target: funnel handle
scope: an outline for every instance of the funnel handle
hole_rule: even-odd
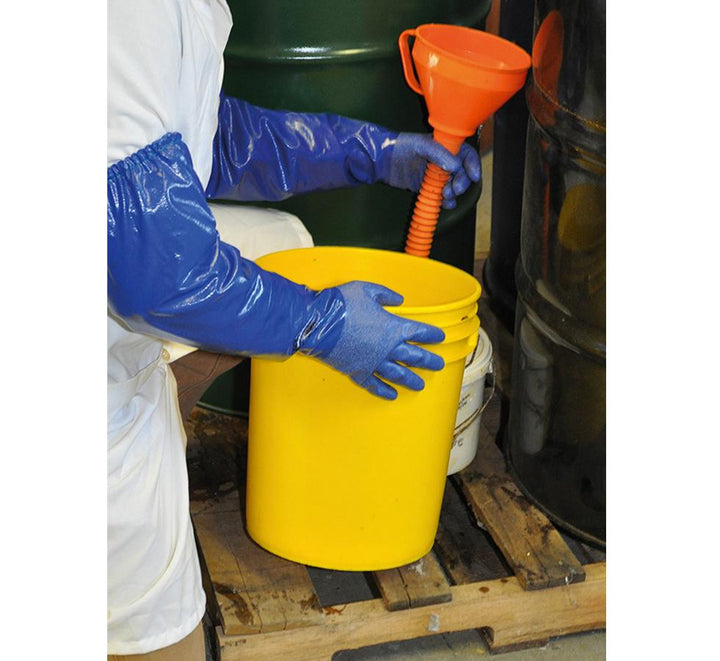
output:
[[[407,83],[412,90],[421,95],[423,95],[422,89],[418,81],[413,68],[413,63],[409,45],[409,36],[415,37],[416,33],[416,29],[407,29],[402,32],[398,39],[398,43],[400,51],[404,75]]]

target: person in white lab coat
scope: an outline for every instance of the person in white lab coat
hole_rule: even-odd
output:
[[[213,211],[207,200],[274,201],[302,192],[377,183],[418,190],[428,160],[453,173],[444,193],[447,207],[481,175],[478,154],[468,146],[455,157],[426,135],[397,133],[368,122],[331,115],[267,110],[222,94],[222,54],[233,22],[225,0],[108,0],[108,658],[150,654],[142,659],[204,659],[202,623],[205,601],[189,514],[185,440],[175,380],[170,365],[173,346],[198,347],[206,353],[233,356],[311,354],[378,396],[393,399],[397,393],[392,384],[420,390],[424,382],[411,368],[442,369],[442,358],[416,345],[441,342],[441,330],[389,314],[381,306],[400,304],[401,296],[376,284],[356,282],[316,292],[256,267],[251,258],[268,251],[313,244],[301,221],[289,214],[237,206]]]

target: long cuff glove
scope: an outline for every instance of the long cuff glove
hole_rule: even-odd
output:
[[[208,198],[244,201],[277,201],[300,193],[374,183],[378,181],[377,164],[389,161],[390,152],[398,134],[373,124],[329,114],[299,113],[265,109],[232,97],[221,95],[218,117],[218,126],[213,144],[213,165],[206,192]]]
[[[301,193],[382,182],[392,186],[418,191],[429,159],[453,175],[444,193],[446,206],[454,207],[454,199],[481,177],[478,153],[466,144],[457,158],[427,135],[394,132],[375,124],[331,114],[299,113],[264,109],[235,98],[222,95],[218,115],[218,126],[213,145],[213,166],[206,193],[209,198],[243,201],[276,201]]]
[[[299,351],[314,356],[346,374],[362,386],[383,397],[394,399],[395,391],[373,375],[416,389],[423,387],[422,379],[402,365],[441,369],[442,359],[407,342],[438,342],[444,338],[441,330],[402,319],[383,310],[381,305],[398,305],[402,298],[377,285],[353,283],[316,292],[265,270],[242,258],[236,248],[220,241],[199,181],[193,169],[189,152],[178,134],[168,134],[108,169],[108,299],[111,312],[122,319],[131,329],[222,352],[283,357]]]
[[[383,305],[397,306],[403,302],[402,295],[377,284],[357,281],[338,286],[337,290],[344,304],[342,314],[344,318],[340,333],[327,331],[328,321],[318,324],[320,332],[314,331],[302,340],[301,352],[315,356],[336,369],[349,375],[354,382],[377,396],[391,400],[397,398],[397,391],[385,381],[401,385],[413,390],[424,389],[424,380],[409,368],[414,367],[440,371],[445,364],[441,357],[411,342],[438,343],[444,339],[444,333],[439,328],[399,317],[384,310]]]
[[[250,355],[289,355],[296,351],[305,328],[338,307],[337,295],[315,292],[260,268],[251,261],[243,259],[236,248],[220,241],[212,214],[206,202],[200,182],[193,169],[189,152],[178,134],[168,134],[108,169],[108,299],[110,310],[133,330],[217,351]]]

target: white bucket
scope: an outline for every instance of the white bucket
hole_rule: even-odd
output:
[[[463,380],[447,474],[451,475],[467,467],[473,460],[476,455],[480,431],[481,415],[484,405],[485,375],[492,372],[492,346],[488,336],[481,327],[478,333],[478,343],[475,350],[466,363]]]

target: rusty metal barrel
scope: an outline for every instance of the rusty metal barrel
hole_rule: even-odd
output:
[[[510,413],[505,444],[510,468],[524,492],[555,522],[588,541],[603,545],[605,540],[605,482],[606,419],[605,398],[606,350],[605,327],[606,310],[605,99],[605,0],[535,0],[532,80],[526,93],[529,112],[524,181],[520,250],[515,276],[517,290]]]

